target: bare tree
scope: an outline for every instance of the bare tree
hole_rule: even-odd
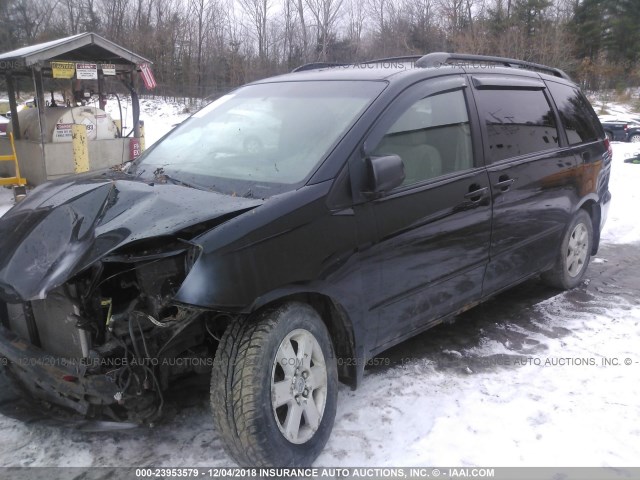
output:
[[[391,36],[389,30],[389,10],[392,4],[392,0],[366,0],[366,12],[372,23],[373,29],[372,34],[374,38],[374,45],[373,49],[377,52],[376,57],[388,55],[389,45]]]
[[[441,14],[445,20],[445,27],[448,34],[452,36],[456,34],[464,27],[465,13],[465,4],[466,0],[440,0],[440,10]]]
[[[100,18],[96,8],[96,0],[85,0],[82,2],[83,20],[83,29],[86,31],[97,31],[100,27]]]
[[[61,0],[61,6],[64,7],[66,15],[65,18],[69,33],[74,35],[79,33],[80,27],[82,21],[83,9],[83,0]]]
[[[306,3],[316,23],[318,42],[320,61],[327,61],[327,49],[333,29],[340,13],[343,2],[343,0],[306,0]]]
[[[347,0],[346,11],[347,9],[347,18],[346,37],[349,43],[352,55],[355,59],[359,58],[361,52],[366,16],[365,7],[362,1],[356,0]]]
[[[296,4],[299,22],[302,35],[302,42],[303,58],[305,62],[308,57],[308,30],[307,23],[305,19],[305,10],[303,0],[296,0]]]
[[[263,66],[268,59],[267,42],[267,22],[272,0],[239,0],[240,5],[249,18],[254,28],[255,36],[258,46],[258,56]]]
[[[434,49],[438,42],[440,37],[439,33],[434,25],[436,13],[435,0],[405,0],[404,4],[404,8],[409,18],[409,49],[419,53],[427,52]]]
[[[591,88],[623,82],[629,84],[639,78],[637,38],[633,0],[62,0],[0,0],[0,50],[5,51],[25,45],[86,31],[94,31],[150,59],[163,94],[198,96],[224,91],[250,80],[285,71],[312,59],[350,61],[444,50],[515,57],[563,67]]]
[[[24,33],[24,41],[28,44],[34,43],[39,37],[42,32],[46,29],[47,25],[51,18],[51,12],[55,10],[59,1],[47,0],[36,1],[28,0],[18,0],[13,2],[9,11],[10,15],[13,17],[16,24],[16,30]]]
[[[283,59],[287,66],[287,70],[293,68],[295,64],[303,63],[304,59],[304,54],[300,51],[300,47],[297,43],[297,38],[298,25],[296,21],[297,17],[296,6],[294,0],[284,0],[282,7],[283,42]]]
[[[126,36],[125,32],[129,31],[130,25],[127,21],[127,14],[129,10],[129,0],[113,0],[107,1],[103,0],[101,3],[101,10],[100,15],[104,22],[104,34],[113,41],[122,42]]]
[[[211,0],[190,0],[189,9],[189,14],[192,19],[195,29],[192,33],[194,37],[195,44],[194,47],[196,58],[196,86],[201,90],[204,70],[205,54],[205,48],[209,32],[217,20],[217,4]]]

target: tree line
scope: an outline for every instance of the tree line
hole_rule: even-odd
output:
[[[285,72],[308,62],[353,62],[384,57],[421,54],[436,51],[450,51],[511,57],[563,68],[586,89],[621,88],[640,85],[640,7],[637,0],[0,0],[0,52],[87,31],[95,32],[153,61],[153,70],[159,85],[156,93],[166,96],[203,97],[225,91],[254,79]]]

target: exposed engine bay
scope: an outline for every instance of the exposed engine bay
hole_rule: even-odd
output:
[[[118,171],[94,177],[66,179],[44,185],[3,216],[0,230],[0,359],[2,370],[31,399],[37,399],[44,407],[40,411],[59,407],[79,413],[83,418],[132,424],[150,424],[162,415],[165,402],[164,391],[177,380],[206,375],[208,381],[218,341],[227,325],[241,316],[205,303],[188,303],[176,301],[188,275],[191,279],[190,293],[202,291],[214,275],[206,270],[192,276],[202,255],[200,236],[231,219],[263,204],[262,200],[241,198],[159,182],[143,182]]]
[[[15,304],[0,302],[0,315],[4,328],[17,336],[14,343],[22,341],[39,348],[47,354],[38,358],[13,358],[10,370],[35,396],[72,409],[86,417],[149,424],[161,417],[164,403],[163,393],[176,378],[194,375],[209,375],[218,340],[232,316],[176,304],[172,300],[194,262],[199,248],[185,241],[157,239],[119,250],[49,293],[45,299]],[[48,377],[61,368],[56,385],[52,387],[51,380],[39,381],[44,372]]]

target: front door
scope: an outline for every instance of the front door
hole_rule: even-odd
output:
[[[382,117],[365,144],[371,156],[397,154],[403,159],[406,176],[404,183],[381,198],[371,200],[367,206],[375,226],[376,240],[367,255],[377,266],[379,276],[368,278],[368,291],[372,296],[372,313],[379,319],[376,351],[382,350],[423,329],[445,315],[473,303],[481,297],[483,276],[489,257],[491,218],[490,187],[487,173],[474,152],[472,137],[466,84],[462,76],[453,76],[443,80],[415,85],[394,102],[396,107]]]

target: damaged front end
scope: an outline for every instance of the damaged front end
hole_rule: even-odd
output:
[[[106,257],[87,271],[48,293],[45,299],[19,303],[0,302],[0,316],[2,323],[0,352],[9,360],[7,368],[33,396],[73,410],[88,418],[100,418],[137,423],[151,423],[162,414],[163,393],[176,378],[208,373],[216,346],[215,336],[228,320],[227,316],[172,303],[173,299],[195,259],[198,248],[185,242],[176,241],[169,245],[164,241],[157,241]]]
[[[7,273],[18,259],[26,265],[38,262],[38,258],[26,259],[4,258],[0,278],[0,357],[5,373],[15,380],[30,398],[39,400],[43,406],[51,404],[79,413],[84,419],[107,420],[149,425],[162,415],[165,403],[164,392],[177,380],[209,373],[220,334],[231,319],[227,314],[177,303],[174,298],[200,254],[200,247],[190,240],[197,234],[254,205],[239,209],[234,206],[203,222],[199,217],[178,232],[148,238],[142,233],[129,230],[130,241],[122,242],[122,226],[119,232],[119,243],[98,258],[91,258],[88,267],[67,268],[71,276],[58,285],[61,276],[59,266],[52,264],[41,270],[52,273],[45,292],[41,286],[45,280],[41,276],[32,280],[34,295],[25,299],[19,293],[28,291],[29,284],[21,280],[12,281]],[[109,218],[107,210],[114,207],[107,200],[94,218],[87,218],[86,210],[81,224],[90,220],[94,225],[90,240],[78,257],[85,261],[106,238],[115,238],[112,230],[100,227],[100,218]],[[23,244],[34,240],[22,234]],[[115,185],[120,193],[129,185]],[[79,212],[67,203],[64,207]],[[21,251],[12,244],[13,252]],[[60,251],[60,244],[51,247]],[[33,224],[30,231],[38,230]]]

